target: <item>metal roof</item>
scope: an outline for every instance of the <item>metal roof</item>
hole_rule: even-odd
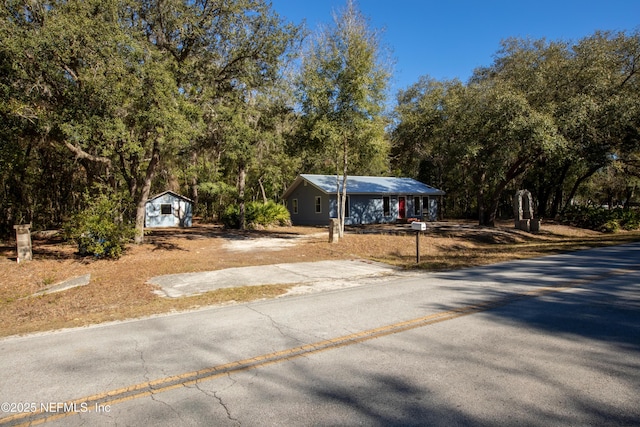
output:
[[[410,178],[383,177],[365,176],[347,176],[347,194],[394,194],[417,195],[444,195],[445,192]],[[301,174],[285,193],[284,198],[301,182],[306,181],[327,194],[335,193],[337,188],[336,175],[327,175]],[[342,185],[342,176],[338,177],[341,187]]]

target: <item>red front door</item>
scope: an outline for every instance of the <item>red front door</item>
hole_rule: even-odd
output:
[[[405,197],[401,196],[400,196],[398,200],[398,218],[401,219],[405,219],[406,217],[406,201]]]

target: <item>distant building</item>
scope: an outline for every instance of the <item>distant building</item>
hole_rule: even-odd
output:
[[[350,225],[384,223],[391,223],[412,218],[424,220],[437,220],[442,197],[445,192],[410,178],[376,177],[366,176],[347,176],[347,199],[345,224]],[[337,179],[335,175],[300,174],[283,195],[294,225],[325,225],[329,223],[330,218],[337,218],[336,194],[337,186]],[[339,177],[340,187],[343,177]]]
[[[187,198],[171,191],[166,191],[149,199],[146,204],[145,226],[150,228],[161,227],[192,227],[192,208],[193,202]]]

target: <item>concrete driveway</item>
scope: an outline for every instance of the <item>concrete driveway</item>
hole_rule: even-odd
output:
[[[270,265],[232,268],[214,271],[204,272],[164,275],[151,278],[149,282],[161,288],[156,292],[160,295],[172,298],[195,295],[222,288],[276,284],[299,284],[289,293],[304,293],[320,290],[337,289],[362,284],[363,279],[379,278],[401,273],[401,271],[389,265],[369,261],[357,260],[332,261],[289,263]]]

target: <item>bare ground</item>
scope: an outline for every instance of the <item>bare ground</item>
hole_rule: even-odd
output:
[[[79,257],[75,246],[66,244],[54,235],[34,235],[33,242],[34,261],[16,263],[15,242],[0,242],[0,336],[71,327],[221,304],[275,297],[284,294],[291,285],[277,285],[224,289],[195,297],[168,299],[157,296],[147,281],[151,277],[166,274],[205,271],[253,265],[337,259],[370,259],[408,268],[444,270],[538,256],[589,247],[623,243],[640,239],[640,233],[605,234],[553,224],[544,224],[541,233],[531,234],[514,229],[509,221],[494,228],[483,228],[468,222],[441,222],[432,224],[421,240],[421,265],[415,265],[415,235],[407,230],[408,226],[379,226],[351,229],[340,243],[329,244],[327,228],[293,227],[248,232],[230,231],[215,225],[201,225],[188,229],[166,229],[150,231],[143,246],[129,246],[121,259],[113,261]],[[56,293],[34,297],[35,293],[64,280],[87,274],[92,275],[88,285]]]

